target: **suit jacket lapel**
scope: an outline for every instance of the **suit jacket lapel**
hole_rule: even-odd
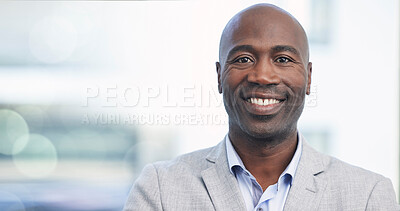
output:
[[[216,210],[235,210],[239,211],[246,210],[245,203],[235,177],[229,170],[229,166],[227,160],[225,141],[225,139],[217,145],[207,157],[206,159],[211,163],[210,167],[202,171],[202,177],[211,199],[214,206]]]
[[[285,211],[306,210],[317,210],[321,199],[325,191],[327,185],[327,181],[322,179],[318,177],[318,174],[322,173],[326,165],[329,161],[329,157],[321,154],[317,152],[309,146],[303,138],[303,151],[299,163],[298,167],[293,180],[292,186],[288,194],[286,202],[284,208]]]

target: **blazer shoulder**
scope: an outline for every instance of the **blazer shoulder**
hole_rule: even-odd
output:
[[[333,181],[337,180],[343,182],[349,181],[355,183],[361,182],[367,178],[369,182],[374,184],[386,178],[381,175],[373,172],[360,167],[355,166],[329,155],[327,155],[317,151],[311,147],[307,145],[305,145],[303,150],[304,162],[307,163],[307,167],[311,167],[313,169],[313,173],[319,176]]]
[[[191,174],[196,173],[201,174],[199,173],[210,165],[206,158],[214,149],[216,147],[211,147],[209,148],[203,149],[188,153],[179,156],[171,160],[164,161],[160,161],[153,163],[154,167],[159,174],[173,174],[177,173],[182,175],[183,173],[187,173]]]
[[[347,163],[331,156],[329,164],[326,169],[321,175],[327,180],[329,184],[326,190],[330,193],[327,195],[330,201],[334,200],[339,200],[342,207],[351,207],[360,206],[366,210],[400,210],[398,206],[394,190],[393,185],[389,179],[377,173]]]
[[[330,157],[328,167],[327,165],[326,172],[327,174],[339,179],[346,179],[352,181],[352,178],[353,178],[357,181],[353,181],[354,182],[359,181],[365,184],[365,179],[369,182],[374,184],[387,178],[377,173],[371,171],[345,162],[339,159],[332,157]]]
[[[333,193],[339,194],[336,197],[347,197],[352,196],[354,200],[359,201],[363,201],[367,200],[374,191],[378,185],[378,187],[382,184],[391,183],[389,179],[377,173],[367,170],[363,168],[352,165],[333,157],[331,157],[328,165],[325,170],[320,176],[324,178],[329,184],[328,189]],[[385,185],[385,189],[392,191],[394,186],[389,186]],[[387,193],[388,196],[392,197],[392,194]],[[347,199],[343,199],[344,201]]]

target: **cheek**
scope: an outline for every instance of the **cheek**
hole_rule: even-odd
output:
[[[245,73],[242,71],[227,71],[227,74],[223,75],[222,78],[222,87],[224,103],[226,110],[231,114],[238,113],[240,101],[241,99],[239,93],[240,87],[243,86],[243,81],[246,77]]]
[[[225,75],[224,73],[222,76],[222,87],[225,97],[225,94],[232,94],[235,92],[242,82],[246,77],[246,75],[244,71],[236,71],[232,70],[232,71],[227,70]]]
[[[292,101],[296,102],[296,106],[297,105],[303,101],[305,97],[307,88],[307,80],[304,74],[292,74],[290,75],[285,76],[287,77],[282,78],[283,83],[289,88],[288,91],[289,97],[293,98],[292,99]]]

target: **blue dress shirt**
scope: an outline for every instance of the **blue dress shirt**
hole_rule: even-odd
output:
[[[239,187],[241,191],[248,211],[282,211],[290,188],[301,156],[302,148],[302,139],[300,134],[298,132],[298,142],[295,154],[289,164],[280,176],[277,183],[269,186],[264,192],[254,176],[247,170],[238,154],[235,150],[227,134],[226,137],[226,147],[228,162],[230,168],[230,172],[235,175],[238,182]]]

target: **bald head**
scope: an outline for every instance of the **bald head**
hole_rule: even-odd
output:
[[[274,5],[262,3],[254,5],[243,10],[236,14],[227,24],[223,31],[220,42],[219,57],[220,62],[224,64],[228,55],[229,50],[235,43],[249,39],[264,37],[272,42],[276,38],[280,38],[280,42],[275,44],[280,45],[290,43],[294,43],[298,44],[298,49],[303,56],[304,62],[308,62],[309,56],[309,50],[307,38],[304,30],[298,21],[290,14],[284,10]]]

